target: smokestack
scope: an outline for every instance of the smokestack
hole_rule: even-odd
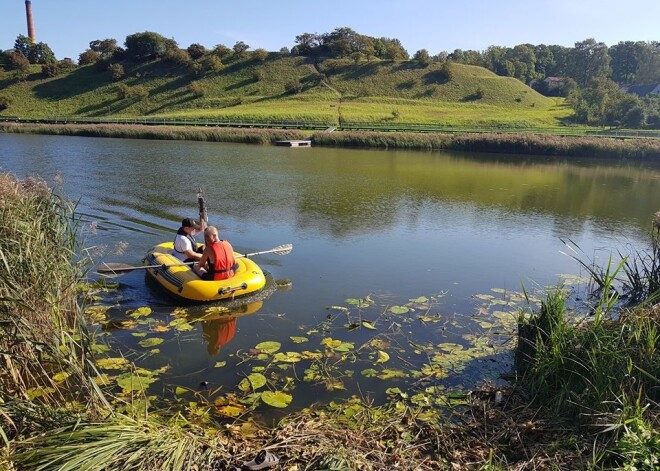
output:
[[[35,38],[35,34],[34,25],[31,6],[31,0],[26,0],[25,3],[27,22],[28,36],[34,44],[36,42]]]

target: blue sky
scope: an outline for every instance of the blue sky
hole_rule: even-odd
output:
[[[295,36],[304,33],[326,33],[338,27],[349,27],[362,34],[399,39],[411,55],[419,49],[427,49],[431,54],[458,49],[485,50],[489,45],[510,46],[522,43],[572,45],[576,42],[592,37],[610,46],[625,40],[660,40],[660,0],[635,0],[626,2],[607,0],[355,0],[308,1],[298,0],[185,1],[163,0],[32,0],[37,41],[47,42],[58,58],[70,57],[76,60],[93,39],[115,38],[121,46],[126,36],[136,32],[153,31],[174,39],[184,48],[195,42],[210,48],[220,43],[230,47],[242,40],[253,49],[262,48],[272,51],[295,46]],[[24,0],[0,0],[0,49],[10,49],[19,33],[27,35]]]

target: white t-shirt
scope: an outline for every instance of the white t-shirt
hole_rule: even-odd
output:
[[[195,251],[197,247],[193,247],[191,242],[189,238],[185,235],[177,234],[174,241],[174,246],[175,250],[172,251],[172,254],[180,260],[185,261],[188,257],[185,252],[189,250]],[[192,231],[193,236],[198,234],[202,231],[196,230]]]

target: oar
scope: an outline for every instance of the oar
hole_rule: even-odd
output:
[[[121,275],[136,270],[155,268],[166,268],[180,266],[194,265],[195,261],[172,264],[163,264],[136,266],[119,263],[104,263],[97,269],[97,273],[103,275]],[[290,253],[293,248],[292,244],[284,244],[268,250],[258,252],[242,254],[237,254],[235,258],[249,258],[256,255],[271,253],[278,255],[286,255]]]

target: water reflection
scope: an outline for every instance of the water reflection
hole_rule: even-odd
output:
[[[207,313],[200,317],[191,316],[189,321],[200,321],[202,328],[202,336],[207,345],[207,351],[210,357],[218,354],[221,348],[230,342],[234,337],[236,333],[236,323],[238,317],[254,314],[260,310],[263,305],[263,301],[257,301],[251,303],[230,308],[211,308]]]

